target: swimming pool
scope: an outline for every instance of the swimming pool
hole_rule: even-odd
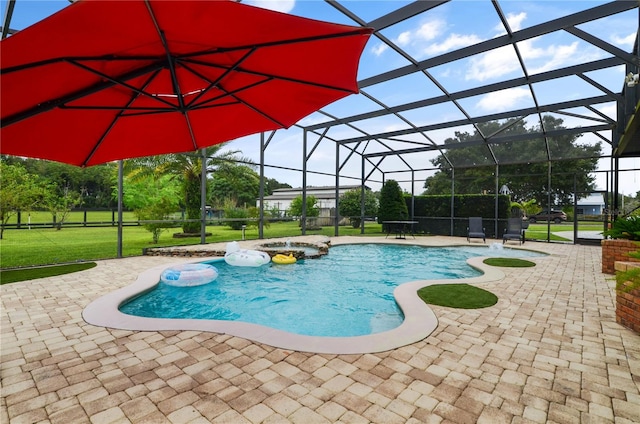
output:
[[[525,257],[543,256],[539,253],[514,249],[502,249],[469,246],[440,248],[409,245],[381,244],[355,244],[332,247],[328,255],[318,259],[301,261],[294,265],[270,265],[257,268],[235,267],[220,261],[209,262],[218,269],[219,277],[211,283],[195,287],[175,287],[161,283],[149,291],[121,305],[119,310],[126,314],[149,318],[221,320],[253,323],[301,335],[328,337],[352,337],[379,333],[391,330],[403,324],[404,316],[394,297],[394,289],[406,282],[418,280],[454,279],[477,277],[483,273],[465,263],[468,258],[476,256]]]

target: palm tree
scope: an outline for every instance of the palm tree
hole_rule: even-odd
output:
[[[196,152],[177,154],[171,154],[138,158],[125,161],[125,172],[127,176],[133,179],[151,174],[158,176],[165,175],[171,175],[182,182],[183,203],[186,210],[186,220],[183,224],[183,233],[198,233],[200,229],[199,221],[201,214],[201,189],[202,155],[201,151]],[[225,144],[219,144],[205,148],[207,173],[213,172],[221,166],[230,162],[241,162],[252,163],[250,159],[238,156],[242,152],[237,150],[220,152]]]

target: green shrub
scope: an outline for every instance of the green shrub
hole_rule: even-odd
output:
[[[640,268],[631,268],[627,270],[620,272],[616,272],[616,289],[621,291],[628,292],[632,291],[640,287]],[[640,250],[628,253],[628,256],[633,258],[640,259]],[[632,284],[626,284],[626,282],[630,282]]]
[[[241,230],[243,225],[247,225],[247,218],[249,218],[249,212],[247,209],[236,207],[229,207],[224,209],[225,218],[229,219],[228,221],[224,221],[224,225],[228,226],[234,230]]]
[[[164,231],[175,226],[173,222],[167,221],[174,210],[174,203],[167,199],[159,199],[158,203],[151,204],[137,210],[133,211],[140,221],[154,221],[143,223],[144,228],[152,234],[153,243],[158,244],[161,233]]]
[[[352,228],[359,228],[361,224],[362,191],[362,190],[358,188],[347,191],[342,196],[341,194],[339,201],[339,214],[344,217],[349,217]],[[378,200],[375,194],[369,190],[365,188],[364,205],[364,215],[370,217],[376,215],[378,208]]]
[[[612,239],[617,239],[640,240],[640,216],[634,215],[623,218],[619,218],[614,221],[610,229],[603,232],[604,236],[614,238]]]
[[[407,220],[409,216],[402,190],[396,180],[388,180],[385,183],[380,192],[378,215],[378,223],[382,223],[384,221],[402,221]]]
[[[258,207],[252,206],[247,208],[247,213],[249,218],[252,218],[247,225],[250,228],[257,228],[259,223],[260,211]],[[263,224],[264,228],[270,228],[270,219],[269,221],[270,214],[265,210],[263,220]]]

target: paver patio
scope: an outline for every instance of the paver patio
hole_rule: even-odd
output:
[[[99,261],[96,268],[77,273],[2,286],[1,391],[0,422],[18,423],[209,423],[546,423],[640,423],[640,336],[615,323],[613,280],[600,272],[600,246],[529,243],[525,247],[551,253],[549,257],[532,259],[537,267],[504,269],[505,279],[481,286],[500,297],[496,306],[478,310],[459,310],[433,306],[440,323],[434,333],[420,342],[382,353],[354,355],[329,355],[289,351],[223,334],[189,331],[143,332],[107,329],[86,324],[81,317],[82,309],[96,298],[133,282],[142,270],[179,260],[171,257],[141,257]],[[467,242],[462,238],[420,237],[400,243],[435,245]],[[351,237],[339,237],[331,243],[350,242]]]

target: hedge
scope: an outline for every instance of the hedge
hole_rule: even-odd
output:
[[[415,233],[442,235],[451,235],[451,195],[431,195],[429,196],[417,196],[413,197],[414,205],[414,213],[413,220],[418,221],[414,228]],[[453,212],[454,222],[453,235],[466,237],[469,217],[476,216],[482,217],[487,237],[496,239],[495,228],[495,195],[466,195],[455,195],[453,199],[454,205]],[[510,213],[510,197],[506,195],[498,195],[498,235],[501,236]],[[409,211],[411,211],[412,196],[404,196]]]

